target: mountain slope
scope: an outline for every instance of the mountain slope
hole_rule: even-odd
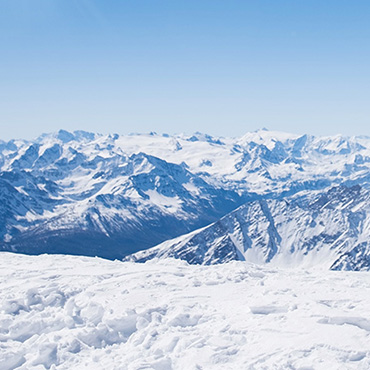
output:
[[[322,266],[337,270],[370,270],[370,192],[357,185],[352,187],[334,187],[325,193],[311,192],[281,199],[259,200],[249,202],[207,227],[164,243],[149,250],[137,253],[127,258],[133,261],[142,262],[157,257],[162,258],[173,257],[183,259],[192,264],[214,264],[227,262],[233,260],[244,260],[260,264],[269,263],[280,266]]]
[[[95,158],[90,162],[79,153],[69,161],[58,158],[53,167],[46,168],[33,164],[34,170],[27,172],[14,168],[10,171],[0,173],[0,177],[3,181],[3,187],[0,191],[3,198],[3,217],[4,221],[1,231],[3,235],[2,249],[28,253],[66,253],[102,256],[108,258],[119,258],[137,250],[156,244],[175,235],[179,235],[209,223],[231,210],[242,201],[243,197],[234,192],[209,185],[202,179],[192,174],[185,168],[142,153],[134,154],[129,157]],[[29,148],[26,156],[15,162],[25,161],[29,164]],[[46,172],[53,181],[43,179]],[[40,161],[41,155],[36,161]]]

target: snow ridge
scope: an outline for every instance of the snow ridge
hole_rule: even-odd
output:
[[[370,270],[370,192],[357,185],[351,187],[341,186],[332,188],[326,192],[308,192],[280,199],[272,199],[252,201],[245,204],[208,227],[163,243],[151,249],[139,252],[126,258],[132,261],[143,262],[153,258],[166,258],[171,257],[183,259],[190,263],[209,265],[227,262],[233,260],[241,260],[261,264],[269,263],[276,266],[291,267],[299,266],[312,267],[321,266],[335,270]]]

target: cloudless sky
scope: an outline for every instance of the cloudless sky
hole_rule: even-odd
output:
[[[69,130],[80,129],[102,133],[157,132],[178,133],[199,131],[222,136],[239,136],[249,131],[264,127],[275,130],[322,135],[341,133],[347,135],[370,135],[370,1],[320,0],[239,0],[10,0],[0,0],[0,139],[30,138],[62,128]]]

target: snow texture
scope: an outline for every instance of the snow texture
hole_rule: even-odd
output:
[[[211,266],[191,265],[179,260],[155,260],[142,264],[104,260],[97,258],[53,255],[27,256],[3,252],[0,261],[0,370],[123,369],[188,370],[211,369],[370,369],[369,319],[370,305],[370,274],[361,272],[342,272],[321,270],[281,269],[242,262],[234,262]]]

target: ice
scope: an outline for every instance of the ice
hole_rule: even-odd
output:
[[[176,369],[364,369],[370,368],[370,349],[368,339],[370,328],[368,313],[370,309],[370,274],[364,272],[310,271],[299,269],[282,269],[237,262],[211,266],[191,265],[179,260],[152,260],[142,264],[106,260],[95,258],[55,255],[27,256],[2,252],[0,263],[0,370],[35,370],[100,369],[124,370],[155,369],[167,370]]]

